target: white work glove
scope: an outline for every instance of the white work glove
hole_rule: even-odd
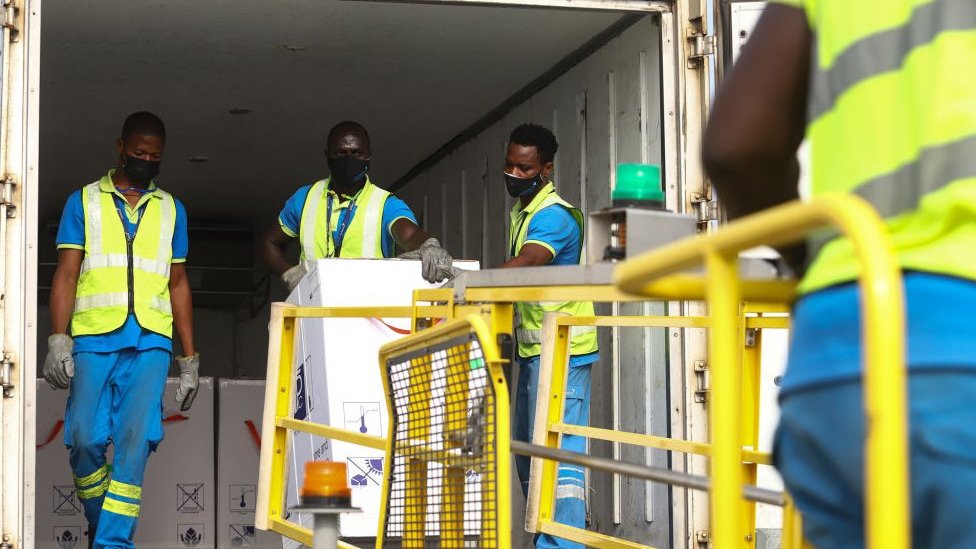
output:
[[[282,274],[281,277],[289,292],[293,291],[304,277],[307,272],[307,270],[303,264],[299,262],[299,264],[289,269]]]
[[[420,247],[415,250],[398,255],[399,259],[408,259],[413,260],[420,259],[422,263],[422,272],[423,278],[429,282],[434,283],[447,279],[448,280],[452,279],[455,274],[453,267],[453,259],[445,249],[441,247],[439,241],[435,238],[428,238]]]
[[[187,357],[182,356],[175,358],[180,371],[179,378],[179,385],[176,394],[175,400],[180,406],[180,411],[185,411],[189,410],[194,400],[197,393],[199,382],[199,352],[191,356]]]
[[[53,389],[68,389],[74,373],[74,362],[72,354],[73,346],[73,341],[71,337],[65,334],[51,334],[48,339],[48,352],[43,367],[43,376]]]

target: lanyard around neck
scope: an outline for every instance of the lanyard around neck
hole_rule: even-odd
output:
[[[119,201],[116,201],[115,206],[121,222],[123,230],[128,241],[134,241],[135,236],[141,223],[141,219],[145,211],[148,202],[136,206],[136,220],[134,223],[134,229],[130,235],[127,222],[127,215],[123,213],[123,209],[128,207],[128,201],[123,197],[120,205]]]
[[[334,195],[328,193],[327,198],[327,238],[333,241],[333,251],[334,257],[341,257],[341,249],[347,231],[355,214],[357,207],[356,198],[350,199],[350,205],[339,213],[339,218],[335,235],[332,234],[331,221]]]

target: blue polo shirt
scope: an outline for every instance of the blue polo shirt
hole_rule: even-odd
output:
[[[536,212],[529,221],[526,238],[522,245],[532,243],[545,247],[554,255],[550,265],[579,265],[582,243],[582,233],[579,225],[571,213],[564,206],[557,204],[553,204]],[[599,358],[598,351],[584,355],[574,355],[570,357],[570,366],[581,366],[595,362]],[[516,249],[515,256],[520,251]]]
[[[384,204],[382,219],[382,225],[385,229],[382,233],[382,249],[384,257],[393,257],[396,243],[392,231],[393,224],[400,219],[406,219],[417,225],[417,220],[408,205],[401,199],[391,194]],[[296,239],[300,230],[302,212],[307,198],[312,185],[306,185],[297,190],[286,202],[284,207],[279,216],[279,223],[283,232]],[[338,214],[342,217],[347,209],[352,203],[351,199],[345,198],[338,204]],[[333,242],[339,238],[338,226],[333,232]]]
[[[115,352],[120,350],[133,348],[139,350],[162,349],[172,353],[172,339],[142,328],[138,323],[134,314],[130,314],[121,328],[107,334],[79,336],[74,338],[74,352]],[[69,197],[64,208],[56,239],[57,249],[85,249],[85,222],[81,190],[76,190]],[[173,258],[171,263],[181,263],[186,261],[188,250],[187,217],[183,204],[174,198],[176,209],[175,231],[173,237]],[[135,209],[130,207],[127,201],[118,191],[114,191],[115,204],[125,224],[127,231],[131,234],[137,229],[141,214],[149,200],[154,199],[150,194],[143,196]]]
[[[860,289],[856,283],[850,282],[829,287],[801,297],[794,306],[788,364],[781,385],[781,396],[819,385],[855,380],[862,375],[863,354]],[[976,307],[976,281],[926,272],[908,271],[903,274],[907,331],[907,366],[909,371],[955,370],[976,371],[976,323],[971,322],[972,312]]]

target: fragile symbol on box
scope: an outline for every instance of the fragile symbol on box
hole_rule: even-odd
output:
[[[79,545],[81,537],[81,528],[77,526],[58,526],[54,527],[54,535],[53,535],[55,543],[59,549],[71,549]]]
[[[381,407],[379,402],[343,402],[345,429],[376,436],[382,436],[381,427]]]
[[[72,485],[55,485],[53,488],[53,513],[60,516],[71,515],[76,515],[81,513],[81,507],[80,503],[76,497],[76,488]]]
[[[230,485],[229,490],[230,499],[229,504],[230,511],[233,513],[249,513],[254,512],[256,503],[256,485]]]
[[[178,542],[183,547],[195,547],[201,545],[204,540],[204,524],[182,524],[178,526]]]
[[[246,524],[231,524],[229,527],[229,537],[231,546],[236,547],[242,546],[245,547],[249,547],[254,546],[255,538],[256,537],[255,526]]]
[[[177,511],[181,513],[198,513],[204,510],[204,483],[181,483],[177,485]]]
[[[346,459],[350,465],[348,469],[351,475],[349,481],[350,485],[353,489],[361,487],[365,487],[371,484],[381,486],[383,473],[384,458],[380,457],[351,457]]]

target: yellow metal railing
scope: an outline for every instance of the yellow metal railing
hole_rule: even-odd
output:
[[[705,263],[706,275],[703,290],[710,317],[709,350],[712,365],[713,405],[711,409],[712,475],[711,518],[716,549],[731,549],[738,543],[736,533],[744,519],[739,501],[745,476],[742,470],[742,396],[732,388],[742,387],[741,324],[741,305],[756,288],[747,288],[737,277],[738,252],[761,245],[777,246],[802,240],[810,232],[828,225],[849,239],[860,267],[864,352],[864,403],[868,429],[865,452],[867,545],[872,548],[903,549],[910,545],[910,518],[908,481],[904,315],[904,302],[900,270],[883,221],[866,201],[851,195],[824,195],[806,204],[794,203],[780,206],[732,223],[707,237],[687,239],[627,261],[616,270],[616,284],[622,291],[647,297],[660,297],[660,282],[682,271]]]
[[[375,449],[386,450],[387,439],[335,427],[291,418],[291,406],[294,388],[293,364],[295,339],[299,318],[411,318],[416,310],[412,307],[301,307],[275,302],[271,308],[271,317],[269,327],[269,346],[265,393],[265,407],[262,426],[262,440],[271,442],[262,443],[255,522],[257,528],[276,532],[308,546],[312,545],[312,531],[286,519],[287,515],[285,492],[288,469],[289,436],[291,432],[301,432]],[[341,548],[356,549],[351,545],[340,542]]]
[[[570,333],[573,326],[665,328],[710,328],[712,318],[697,316],[642,316],[576,317],[548,314],[544,320],[543,332],[543,347],[540,367],[534,444],[558,449],[561,435],[583,436],[591,439],[708,457],[714,454],[712,443],[568,424],[563,421],[566,394],[565,388],[568,372]],[[756,485],[758,465],[772,465],[771,455],[758,451],[759,393],[761,334],[762,329],[788,329],[790,320],[782,315],[783,307],[749,305],[742,308],[738,323],[742,330],[754,330],[754,340],[748,345],[741,341],[739,351],[742,356],[743,379],[749,381],[740,387],[716,386],[713,391],[742,391],[741,419],[744,426],[740,446],[742,450],[739,465],[742,470],[743,484]],[[525,529],[531,532],[541,532],[602,549],[622,548],[637,549],[653,549],[647,545],[566,526],[555,522],[555,496],[558,474],[557,462],[534,460],[529,490]],[[740,499],[736,502],[741,508],[741,525],[738,529],[744,547],[751,547],[755,530],[755,502]],[[783,549],[799,549],[800,545],[788,545],[784,542]],[[755,316],[766,311],[778,316]]]

